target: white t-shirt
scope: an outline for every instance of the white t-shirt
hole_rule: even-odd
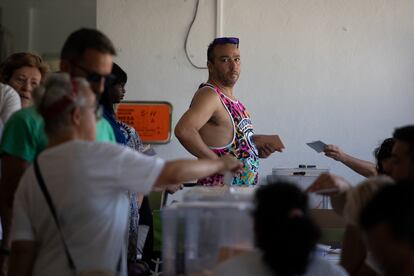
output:
[[[122,250],[122,266],[121,275],[126,275],[126,246],[127,223],[129,204],[127,190],[144,194],[149,192],[164,166],[164,161],[156,157],[149,157],[123,146],[106,143],[79,141],[71,141],[46,150],[39,155],[38,163],[46,185],[53,201],[70,252],[79,271],[89,269],[102,269],[115,271]],[[33,275],[72,275],[56,225],[36,179],[33,166],[31,166],[22,177],[15,196],[13,214],[12,241],[27,240],[38,242],[38,247],[33,271]]]
[[[17,92],[11,87],[5,84],[1,83],[0,84],[0,139],[3,129],[4,125],[13,113],[21,108],[21,101],[19,96]],[[0,241],[2,238],[2,232],[1,221],[0,224]]]
[[[230,275],[247,276],[277,276],[267,266],[261,259],[261,255],[259,251],[252,252],[237,256],[219,265],[214,271],[213,276],[226,276]],[[305,274],[301,276],[347,276],[347,272],[341,267],[334,264],[318,256],[312,257],[312,259]]]
[[[17,92],[11,87],[5,84],[1,83],[0,84],[0,128],[2,128],[9,118],[13,113],[21,108],[21,101],[19,96]]]

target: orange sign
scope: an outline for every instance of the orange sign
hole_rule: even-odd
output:
[[[168,143],[171,136],[171,123],[172,105],[167,102],[140,102],[136,101],[134,102],[123,102],[118,105],[116,115],[117,119],[135,128],[144,143]]]

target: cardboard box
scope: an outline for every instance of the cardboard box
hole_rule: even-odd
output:
[[[342,217],[341,217],[334,212],[333,209],[311,209],[310,213],[313,218],[320,228],[345,228],[346,224]]]
[[[345,230],[346,224],[342,217],[338,216],[332,209],[311,209],[310,213],[316,223],[321,229],[322,235],[320,243],[330,245],[334,247],[341,247],[342,242]]]

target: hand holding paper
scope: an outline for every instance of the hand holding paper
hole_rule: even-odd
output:
[[[276,151],[282,152],[282,151],[285,147],[278,135],[253,135],[253,140],[255,144],[259,151],[259,157],[262,158],[266,158],[270,155]]]
[[[325,146],[325,150],[324,151],[326,156],[331,158],[337,161],[344,162],[346,158],[347,155],[343,152],[339,146],[330,144]]]

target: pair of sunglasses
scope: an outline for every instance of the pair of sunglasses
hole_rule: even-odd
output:
[[[78,64],[74,63],[72,63],[72,65],[82,70],[85,74],[86,75],[85,78],[88,82],[93,83],[101,82],[102,78],[103,80],[104,78],[105,86],[109,86],[115,83],[116,79],[116,76],[112,74],[106,75],[102,75],[95,72],[92,72],[84,67]]]
[[[233,37],[221,37],[214,39],[214,40],[212,44],[214,45],[229,44],[233,44],[237,45],[238,48],[239,44],[239,38]]]

